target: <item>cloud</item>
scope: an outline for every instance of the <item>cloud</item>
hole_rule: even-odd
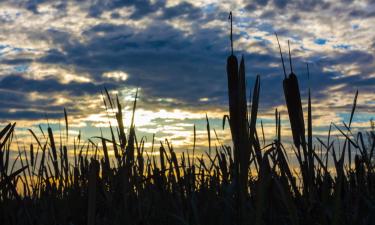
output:
[[[88,15],[92,17],[99,17],[101,16],[103,12],[112,10],[124,7],[133,7],[135,11],[131,14],[130,18],[136,20],[149,15],[150,13],[154,13],[155,12],[160,8],[164,6],[164,1],[157,1],[153,2],[149,0],[129,0],[125,1],[119,0],[92,0],[94,1],[90,1],[90,5],[88,11]]]
[[[274,0],[274,2],[275,6],[281,9],[285,8],[288,2],[285,0]]]
[[[373,13],[368,10],[370,2],[308,0],[238,1],[218,3],[202,1],[156,1],[113,1],[98,1],[27,1],[17,4],[12,1],[1,3],[0,19],[5,21],[4,28],[0,33],[0,63],[3,68],[0,72],[0,88],[2,92],[17,93],[3,96],[0,116],[11,119],[42,118],[43,109],[58,117],[58,111],[66,104],[76,113],[90,113],[87,108],[75,106],[71,99],[86,106],[97,97],[104,86],[120,93],[128,87],[141,89],[141,106],[149,110],[161,108],[171,109],[180,108],[189,111],[217,110],[223,112],[227,109],[226,59],[229,53],[229,35],[228,10],[234,10],[234,44],[236,56],[245,58],[248,87],[250,93],[256,74],[261,74],[261,111],[268,115],[276,107],[281,108],[284,104],[282,85],[283,73],[274,34],[276,30],[280,38],[283,50],[286,54],[286,40],[291,39],[294,68],[299,80],[304,101],[307,88],[311,87],[315,104],[321,106],[323,110],[341,110],[350,104],[350,100],[332,102],[330,96],[344,95],[350,99],[357,87],[367,103],[375,100],[370,94],[374,83],[374,61],[375,35],[370,29],[374,21]],[[311,79],[307,81],[306,62],[310,64]],[[34,93],[38,98],[27,98],[28,93]]]
[[[201,9],[198,8],[192,5],[191,3],[187,2],[183,2],[179,4],[174,6],[165,8],[161,17],[159,18],[164,19],[171,19],[179,17],[183,17],[184,19],[191,20],[196,20],[202,17],[204,14]]]
[[[0,89],[7,89],[15,91],[26,92],[30,92],[37,91],[41,93],[67,92],[70,94],[68,95],[77,96],[87,94],[92,94],[96,93],[100,91],[102,87],[115,88],[117,87],[116,83],[105,83],[98,85],[91,83],[85,83],[71,82],[67,84],[63,84],[58,82],[57,80],[52,77],[46,77],[42,80],[38,80],[26,79],[21,76],[15,75],[10,75],[3,78],[0,82]]]
[[[100,101],[100,92],[106,87],[110,89],[116,89],[117,87],[116,83],[103,83],[99,84],[71,82],[66,84],[63,84],[56,80],[53,76],[40,80],[27,79],[18,75],[8,75],[0,80],[0,92],[3,98],[0,102],[0,113],[2,120],[29,119],[40,119],[44,118],[47,113],[49,118],[61,118],[62,114],[61,113],[64,107],[69,108],[70,112],[88,113],[82,109],[88,109],[88,106],[94,102],[89,98],[93,97]],[[89,113],[95,112],[94,110]]]

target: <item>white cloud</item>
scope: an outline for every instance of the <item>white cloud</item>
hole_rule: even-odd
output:
[[[128,74],[126,72],[120,71],[110,71],[112,72],[107,72],[103,73],[103,77],[109,78],[113,79],[117,81],[126,81],[128,78]]]

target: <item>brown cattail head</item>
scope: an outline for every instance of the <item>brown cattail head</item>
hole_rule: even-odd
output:
[[[281,60],[282,62],[284,72],[283,89],[288,111],[289,118],[291,126],[293,138],[294,145],[299,148],[301,144],[305,143],[305,132],[303,114],[301,99],[297,76],[294,74],[292,64],[291,56],[290,51],[290,46],[289,49],[289,60],[291,69],[291,73],[287,77],[286,74],[285,67],[281,49],[279,41],[276,33],[275,33],[279,47]],[[288,45],[289,47],[289,40]]]
[[[51,127],[48,127],[48,134],[49,136],[51,149],[53,158],[52,157],[53,161],[53,164],[55,172],[55,177],[57,177],[59,176],[58,161],[57,156],[56,147],[53,134]]]
[[[293,139],[294,143],[297,148],[300,146],[303,141],[305,131],[304,124],[302,105],[301,100],[299,88],[297,76],[292,72],[287,78],[283,80],[283,84],[284,94],[286,101],[292,131]]]
[[[33,149],[33,144],[30,144],[30,156],[31,166],[34,167],[34,149],[33,151],[34,147]]]
[[[232,55],[230,55],[227,60],[227,68],[228,88],[229,106],[230,120],[230,124],[232,135],[234,136],[233,138],[234,142],[236,139],[235,135],[236,136],[234,128],[238,123],[238,121],[235,116],[236,115],[238,114],[238,98],[239,100],[238,93],[238,62],[236,56]]]
[[[291,91],[291,97],[290,95],[292,105],[291,107],[295,108],[295,126],[297,130],[295,136],[299,136],[299,140],[304,146],[305,142],[305,129],[303,113],[299,86],[297,76],[294,74],[292,64],[292,60],[290,50],[290,45],[288,40],[289,55],[289,59],[291,71],[288,78],[289,80],[289,87]]]
[[[236,147],[237,140],[239,135],[235,128],[238,127],[239,122],[238,117],[239,111],[238,113],[239,98],[238,87],[239,81],[238,66],[238,62],[237,57],[233,54],[233,50],[232,19],[232,13],[231,11],[229,15],[230,23],[230,38],[231,50],[231,54],[227,59],[227,67],[228,89],[229,104],[230,122],[230,126],[234,144]]]

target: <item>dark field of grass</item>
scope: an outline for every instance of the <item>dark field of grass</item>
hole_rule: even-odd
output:
[[[111,139],[99,137],[101,145],[75,137],[73,146],[65,146],[56,142],[57,135],[49,127],[40,138],[30,129],[30,134],[37,144],[30,144],[29,148],[19,152],[16,160],[9,159],[16,124],[11,123],[0,130],[0,224],[56,224],[89,225],[126,224],[143,225],[191,224],[202,225],[257,224],[283,224],[287,225],[308,224],[375,224],[375,130],[354,133],[350,130],[359,92],[355,94],[350,120],[340,127],[332,123],[326,140],[313,137],[311,102],[309,89],[307,118],[304,117],[297,77],[293,72],[287,76],[284,66],[283,88],[293,139],[293,149],[297,165],[292,165],[282,141],[280,113],[275,110],[275,121],[276,139],[269,143],[265,143],[263,126],[256,123],[261,85],[260,76],[256,78],[251,101],[246,98],[245,63],[243,58],[238,62],[232,51],[227,62],[229,114],[222,120],[230,125],[233,145],[210,146],[210,152],[203,155],[196,154],[195,143],[192,151],[178,154],[168,141],[152,144],[152,149],[145,149],[145,139],[137,139],[134,122],[128,130],[124,129],[121,103],[105,90],[104,104],[107,110],[115,111],[117,123],[111,125]],[[336,145],[337,138],[331,138],[331,128],[340,131],[342,143]],[[66,138],[68,135],[69,119],[65,111]],[[136,96],[133,108],[133,119],[136,107]],[[73,157],[67,157],[70,151],[74,152]],[[332,161],[334,166],[328,167],[328,161]],[[108,156],[113,149],[114,157]],[[20,167],[13,166],[17,163]]]

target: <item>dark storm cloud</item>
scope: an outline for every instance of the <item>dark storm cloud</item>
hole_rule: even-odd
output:
[[[256,4],[252,2],[247,4],[246,4],[244,8],[245,9],[248,11],[251,11],[249,12],[256,10],[257,8],[257,4]]]
[[[56,103],[59,94],[68,96],[68,98],[74,98],[85,95],[92,95],[99,94],[105,87],[111,89],[115,89],[119,86],[115,83],[103,83],[99,84],[71,82],[67,84],[63,84],[56,80],[56,76],[51,76],[41,80],[28,79],[18,75],[8,75],[0,80],[0,94],[2,97],[0,101],[0,116],[1,120],[24,119],[44,119],[47,113],[49,118],[61,118],[63,108],[66,107],[72,113],[79,111],[82,106],[78,105],[73,101],[66,102],[63,104]],[[29,93],[36,93],[43,97],[34,99]],[[83,104],[90,104],[87,102]]]
[[[287,9],[289,10],[302,11],[306,11],[320,9],[327,9],[331,7],[331,3],[327,1],[323,0],[290,0],[292,1],[284,0],[257,0],[253,1],[244,1],[245,5],[245,9],[249,10],[247,11],[252,11],[258,8],[262,8],[268,5],[268,4],[272,4],[274,7],[270,10],[281,12],[286,15],[288,12],[283,10]]]
[[[183,16],[184,17],[186,17],[186,19],[192,20],[201,18],[203,15],[202,10],[196,7],[194,7],[191,3],[185,2],[183,2],[179,4],[178,5],[167,8],[163,10],[163,14],[161,17],[161,19],[170,19]]]
[[[68,107],[72,113],[77,111],[74,107],[74,105],[69,104],[63,105],[65,106],[55,104],[55,98],[50,93],[48,98],[34,99],[30,98],[30,93],[26,92],[14,91],[13,88],[6,89],[0,88],[0,94],[4,100],[0,100],[0,117],[2,121],[6,120],[23,119],[44,119],[47,113],[49,118],[62,118],[62,113],[63,107]]]
[[[176,98],[179,103],[168,103],[170,107],[187,107],[195,105],[199,98],[206,97],[211,99],[208,104],[226,104],[226,79],[225,65],[228,52],[228,37],[219,35],[221,31],[214,29],[197,29],[193,36],[186,36],[183,32],[165,24],[161,23],[151,26],[142,32],[132,32],[131,28],[122,25],[102,24],[93,27],[85,32],[88,41],[84,43],[76,42],[62,43],[64,54],[55,50],[50,52],[40,59],[41,62],[51,62],[75,67],[82,72],[88,72],[98,81],[103,81],[102,73],[115,70],[122,70],[131,75],[125,85],[132,85],[141,87],[145,95],[163,98]],[[282,90],[282,69],[278,55],[251,53],[245,53],[249,90],[257,73],[262,75],[262,103],[264,107],[272,107],[283,103]],[[315,97],[326,97],[318,94],[328,87],[346,81],[334,78],[340,74],[323,72],[323,67],[328,65],[343,64],[356,62],[366,64],[372,60],[372,55],[365,52],[351,51],[332,58],[326,58],[322,61],[317,61],[311,72],[315,74],[311,84],[316,93]],[[305,59],[295,58],[294,62],[296,71],[305,75]],[[304,94],[307,87],[307,76],[303,75],[299,77]],[[257,46],[268,46],[264,41],[258,41]],[[280,64],[279,68],[269,67],[273,63]],[[106,35],[95,35],[99,32],[104,32]]]
[[[266,19],[271,19],[275,17],[276,13],[274,10],[267,10],[269,11],[265,11],[261,14],[261,18]]]
[[[349,64],[356,63],[366,65],[372,64],[374,60],[374,56],[370,53],[362,51],[356,50],[352,50],[354,51],[343,52],[345,53],[339,53],[335,54],[335,57],[328,60],[328,63],[335,64]]]
[[[305,11],[318,10],[323,9],[321,10],[326,10],[330,8],[331,6],[331,2],[324,0],[304,0],[298,2],[298,9],[301,10]]]
[[[281,9],[285,8],[288,2],[287,0],[274,0],[274,3],[277,8]]]
[[[25,8],[33,12],[34,13],[38,13],[38,5],[41,4],[47,0],[29,0],[23,3],[23,4]]]
[[[13,112],[5,111],[3,111],[1,107],[0,110],[0,119],[1,117],[2,121],[7,120],[9,121],[14,120],[25,120],[42,119],[46,119],[47,117],[50,119],[56,119],[61,118],[63,117],[63,113],[61,113],[63,110],[63,108],[60,108],[60,112],[47,112],[49,113],[35,111],[31,110],[25,110]]]
[[[351,11],[350,10],[349,16],[353,18],[357,18],[359,19],[364,18],[368,18],[375,17],[375,11],[371,11],[360,9],[355,9]]]
[[[29,58],[16,58],[12,59],[2,59],[0,60],[0,64],[14,65],[21,64],[27,64],[32,62],[33,60]]]
[[[348,77],[343,77],[341,81],[347,85],[340,88],[339,90],[343,91],[344,92],[350,92],[354,93],[358,88],[359,90],[359,92],[373,92],[373,90],[375,83],[375,78],[364,78],[360,76],[350,76]]]
[[[43,57],[38,60],[43,63],[47,63],[51,64],[56,63],[63,64],[67,63],[67,59],[65,55],[63,53],[56,49],[51,49],[47,51],[46,54],[49,57]]]
[[[268,5],[269,0],[256,0],[254,1],[244,1],[245,5],[245,7],[244,8],[249,11],[250,11],[250,12],[255,10],[260,7],[264,7]]]
[[[27,79],[21,76],[17,75],[10,75],[5,77],[0,80],[0,89],[6,89],[12,91],[17,91],[26,93],[30,92],[51,93],[66,92],[73,96],[78,96],[86,94],[94,94],[99,92],[103,87],[114,88],[118,87],[116,83],[104,83],[99,85],[89,82],[85,83],[71,82],[67,84],[63,84],[56,80],[54,76],[46,77],[42,80]]]
[[[205,104],[222,105],[226,103],[226,77],[225,66],[229,41],[227,35],[222,35],[222,31],[215,28],[202,28],[196,26],[193,34],[189,35],[159,20],[139,32],[128,26],[103,23],[91,27],[83,32],[87,41],[81,42],[69,38],[67,33],[56,31],[51,31],[53,43],[62,47],[62,51],[55,49],[50,50],[38,61],[42,63],[58,64],[74,68],[78,72],[89,73],[96,82],[109,81],[101,75],[106,72],[120,70],[129,74],[129,78],[123,85],[119,83],[117,87],[129,85],[141,87],[146,97],[173,98],[177,99],[179,103],[168,103],[171,107],[178,106],[192,106],[196,104],[199,98],[207,97],[212,100]],[[274,63],[281,65],[278,55],[251,53],[245,53],[248,81],[250,88],[256,74],[262,74],[262,96],[265,107],[271,107],[283,103],[282,92],[282,69],[269,66]],[[312,73],[316,74],[312,80],[311,84],[317,96],[324,98],[318,94],[330,86],[344,82],[336,78],[341,74],[324,72],[323,67],[329,65],[356,63],[361,64],[370,63],[373,58],[371,54],[359,51],[351,51],[331,58],[317,59],[294,59],[296,71],[305,74],[305,61],[315,61],[315,69],[312,65]],[[190,20],[196,17],[196,24],[204,20],[202,10],[196,8],[188,3],[182,3],[163,10],[160,18],[167,19],[185,16]],[[125,6],[125,3],[114,2],[109,4],[98,4],[96,10],[101,12],[115,8]],[[265,40],[261,40],[252,47],[261,46],[269,49],[269,44]],[[290,34],[288,29],[282,28],[277,31],[280,36]],[[300,76],[301,87],[306,88],[307,76]],[[274,26],[264,27],[268,24],[260,24],[259,28],[272,32]],[[317,3],[307,1],[308,7],[322,7]],[[277,1],[278,7],[285,7],[286,2]],[[96,86],[89,86],[81,90],[92,90]],[[271,47],[270,52],[275,52],[277,46]],[[273,17],[274,13],[270,12],[266,17]],[[292,20],[299,20],[297,13]],[[145,3],[147,8],[152,3]],[[267,2],[256,2],[261,5]],[[218,13],[213,16],[223,16]],[[76,87],[83,85],[76,83]],[[54,90],[50,86],[47,90]],[[223,20],[227,18],[216,18]],[[299,2],[294,4],[299,6]],[[146,14],[151,10],[146,10]]]
[[[266,6],[268,4],[268,0],[256,0],[255,2],[260,5],[262,6]]]
[[[110,11],[124,7],[134,7],[135,11],[131,14],[130,18],[136,20],[148,15],[149,14],[155,12],[166,4],[164,0],[157,1],[153,3],[149,0],[125,0],[127,1],[121,0],[93,0],[91,1],[90,2],[90,6],[88,11],[88,15],[92,17],[99,17],[102,13],[106,11]]]
[[[300,15],[296,14],[295,14],[290,17],[290,22],[293,23],[298,23],[300,21],[301,17]]]
[[[67,4],[69,0],[60,0],[56,1],[42,0],[23,0],[19,1],[9,1],[16,5],[20,8],[24,8],[34,13],[35,14],[40,14],[39,10],[39,6],[44,3],[51,3],[51,6],[56,9],[59,10],[59,13],[62,14],[66,11],[67,7]]]
[[[65,64],[76,67],[83,71],[88,72],[98,80],[102,80],[102,73],[115,70],[123,70],[130,74],[127,84],[138,85],[148,94],[152,96],[181,98],[189,102],[196,101],[198,97],[205,97],[219,92],[222,96],[225,92],[225,62],[226,54],[225,47],[228,41],[215,35],[220,31],[213,29],[208,29],[197,32],[194,37],[185,37],[183,33],[167,25],[163,24],[152,26],[141,33],[127,34],[127,27],[105,24],[93,27],[85,33],[91,38],[89,42],[72,45],[68,43],[64,46],[64,54],[57,51],[50,52],[39,61],[43,62],[49,62]],[[105,36],[95,36],[96,32],[106,32]],[[203,94],[203,96],[197,96],[197,92]]]

